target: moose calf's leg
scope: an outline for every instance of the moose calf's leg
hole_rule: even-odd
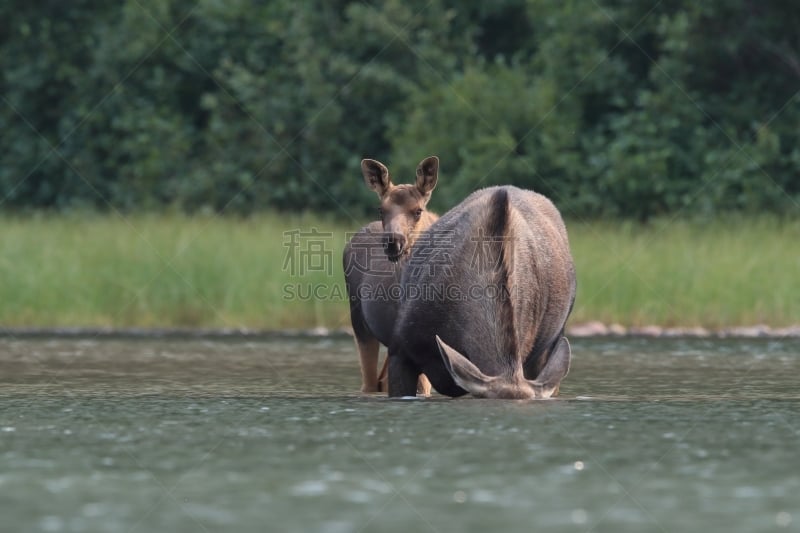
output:
[[[356,343],[360,358],[361,371],[362,377],[362,386],[361,391],[367,393],[378,392],[378,358],[380,345],[377,339],[371,338],[361,339],[357,338]]]
[[[430,396],[432,387],[430,382],[424,374],[420,374],[418,379],[417,392],[419,395],[427,397]]]
[[[378,391],[382,392],[387,391],[388,385],[388,368],[389,358],[384,359],[384,363],[378,376]],[[430,381],[428,379],[424,374],[420,374],[418,379],[417,390],[418,395],[426,397],[430,396],[432,388]]]
[[[388,355],[384,360],[384,362],[378,375],[378,381],[377,386],[379,392],[386,392],[388,387],[388,366],[389,360]]]
[[[390,352],[389,358],[388,379],[388,397],[416,396],[418,379],[420,375],[419,371],[406,359],[400,356],[392,356]]]

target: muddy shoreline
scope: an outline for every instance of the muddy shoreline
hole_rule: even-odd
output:
[[[353,332],[348,328],[331,329],[327,328],[268,330],[256,330],[232,328],[211,329],[207,328],[10,328],[0,327],[0,338],[85,338],[89,339],[120,338],[226,339],[273,339],[307,337],[351,337]],[[713,329],[698,327],[663,327],[654,325],[628,327],[618,324],[605,324],[601,322],[588,322],[568,326],[567,335],[571,338],[602,337],[633,337],[666,338],[684,337],[701,338],[800,338],[800,325],[776,328],[765,325],[741,326]]]

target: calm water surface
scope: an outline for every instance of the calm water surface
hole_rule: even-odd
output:
[[[148,532],[153,531],[384,531],[729,532],[800,531],[800,340],[579,340],[573,343],[574,363],[558,400],[526,402],[435,398],[413,402],[357,395],[359,376],[354,346],[349,339],[267,339],[258,341],[37,339],[0,339],[0,531]]]

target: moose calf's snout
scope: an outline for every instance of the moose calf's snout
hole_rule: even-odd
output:
[[[404,235],[397,233],[387,233],[383,239],[383,246],[390,260],[396,261],[403,252],[406,245],[406,238]]]

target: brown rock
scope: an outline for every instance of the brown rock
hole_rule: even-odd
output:
[[[663,331],[662,335],[666,337],[708,337],[712,334],[710,331],[702,327],[696,326],[698,327],[688,327],[668,328]]]
[[[763,325],[758,325],[742,327],[735,327],[724,330],[725,336],[749,338],[761,337],[770,335],[771,330],[770,330],[769,326]]]
[[[618,336],[622,336],[628,334],[628,330],[621,324],[616,323],[609,326],[608,330],[609,334]]]
[[[629,332],[630,334],[640,336],[655,337],[662,336],[664,329],[658,326],[653,325],[643,326],[644,327],[632,328]]]
[[[602,322],[596,321],[586,323],[573,325],[569,327],[567,332],[569,336],[578,337],[602,336],[608,334],[608,328]]]
[[[800,325],[795,325],[797,326],[792,326],[783,328],[773,329],[770,334],[777,337],[800,337]]]

